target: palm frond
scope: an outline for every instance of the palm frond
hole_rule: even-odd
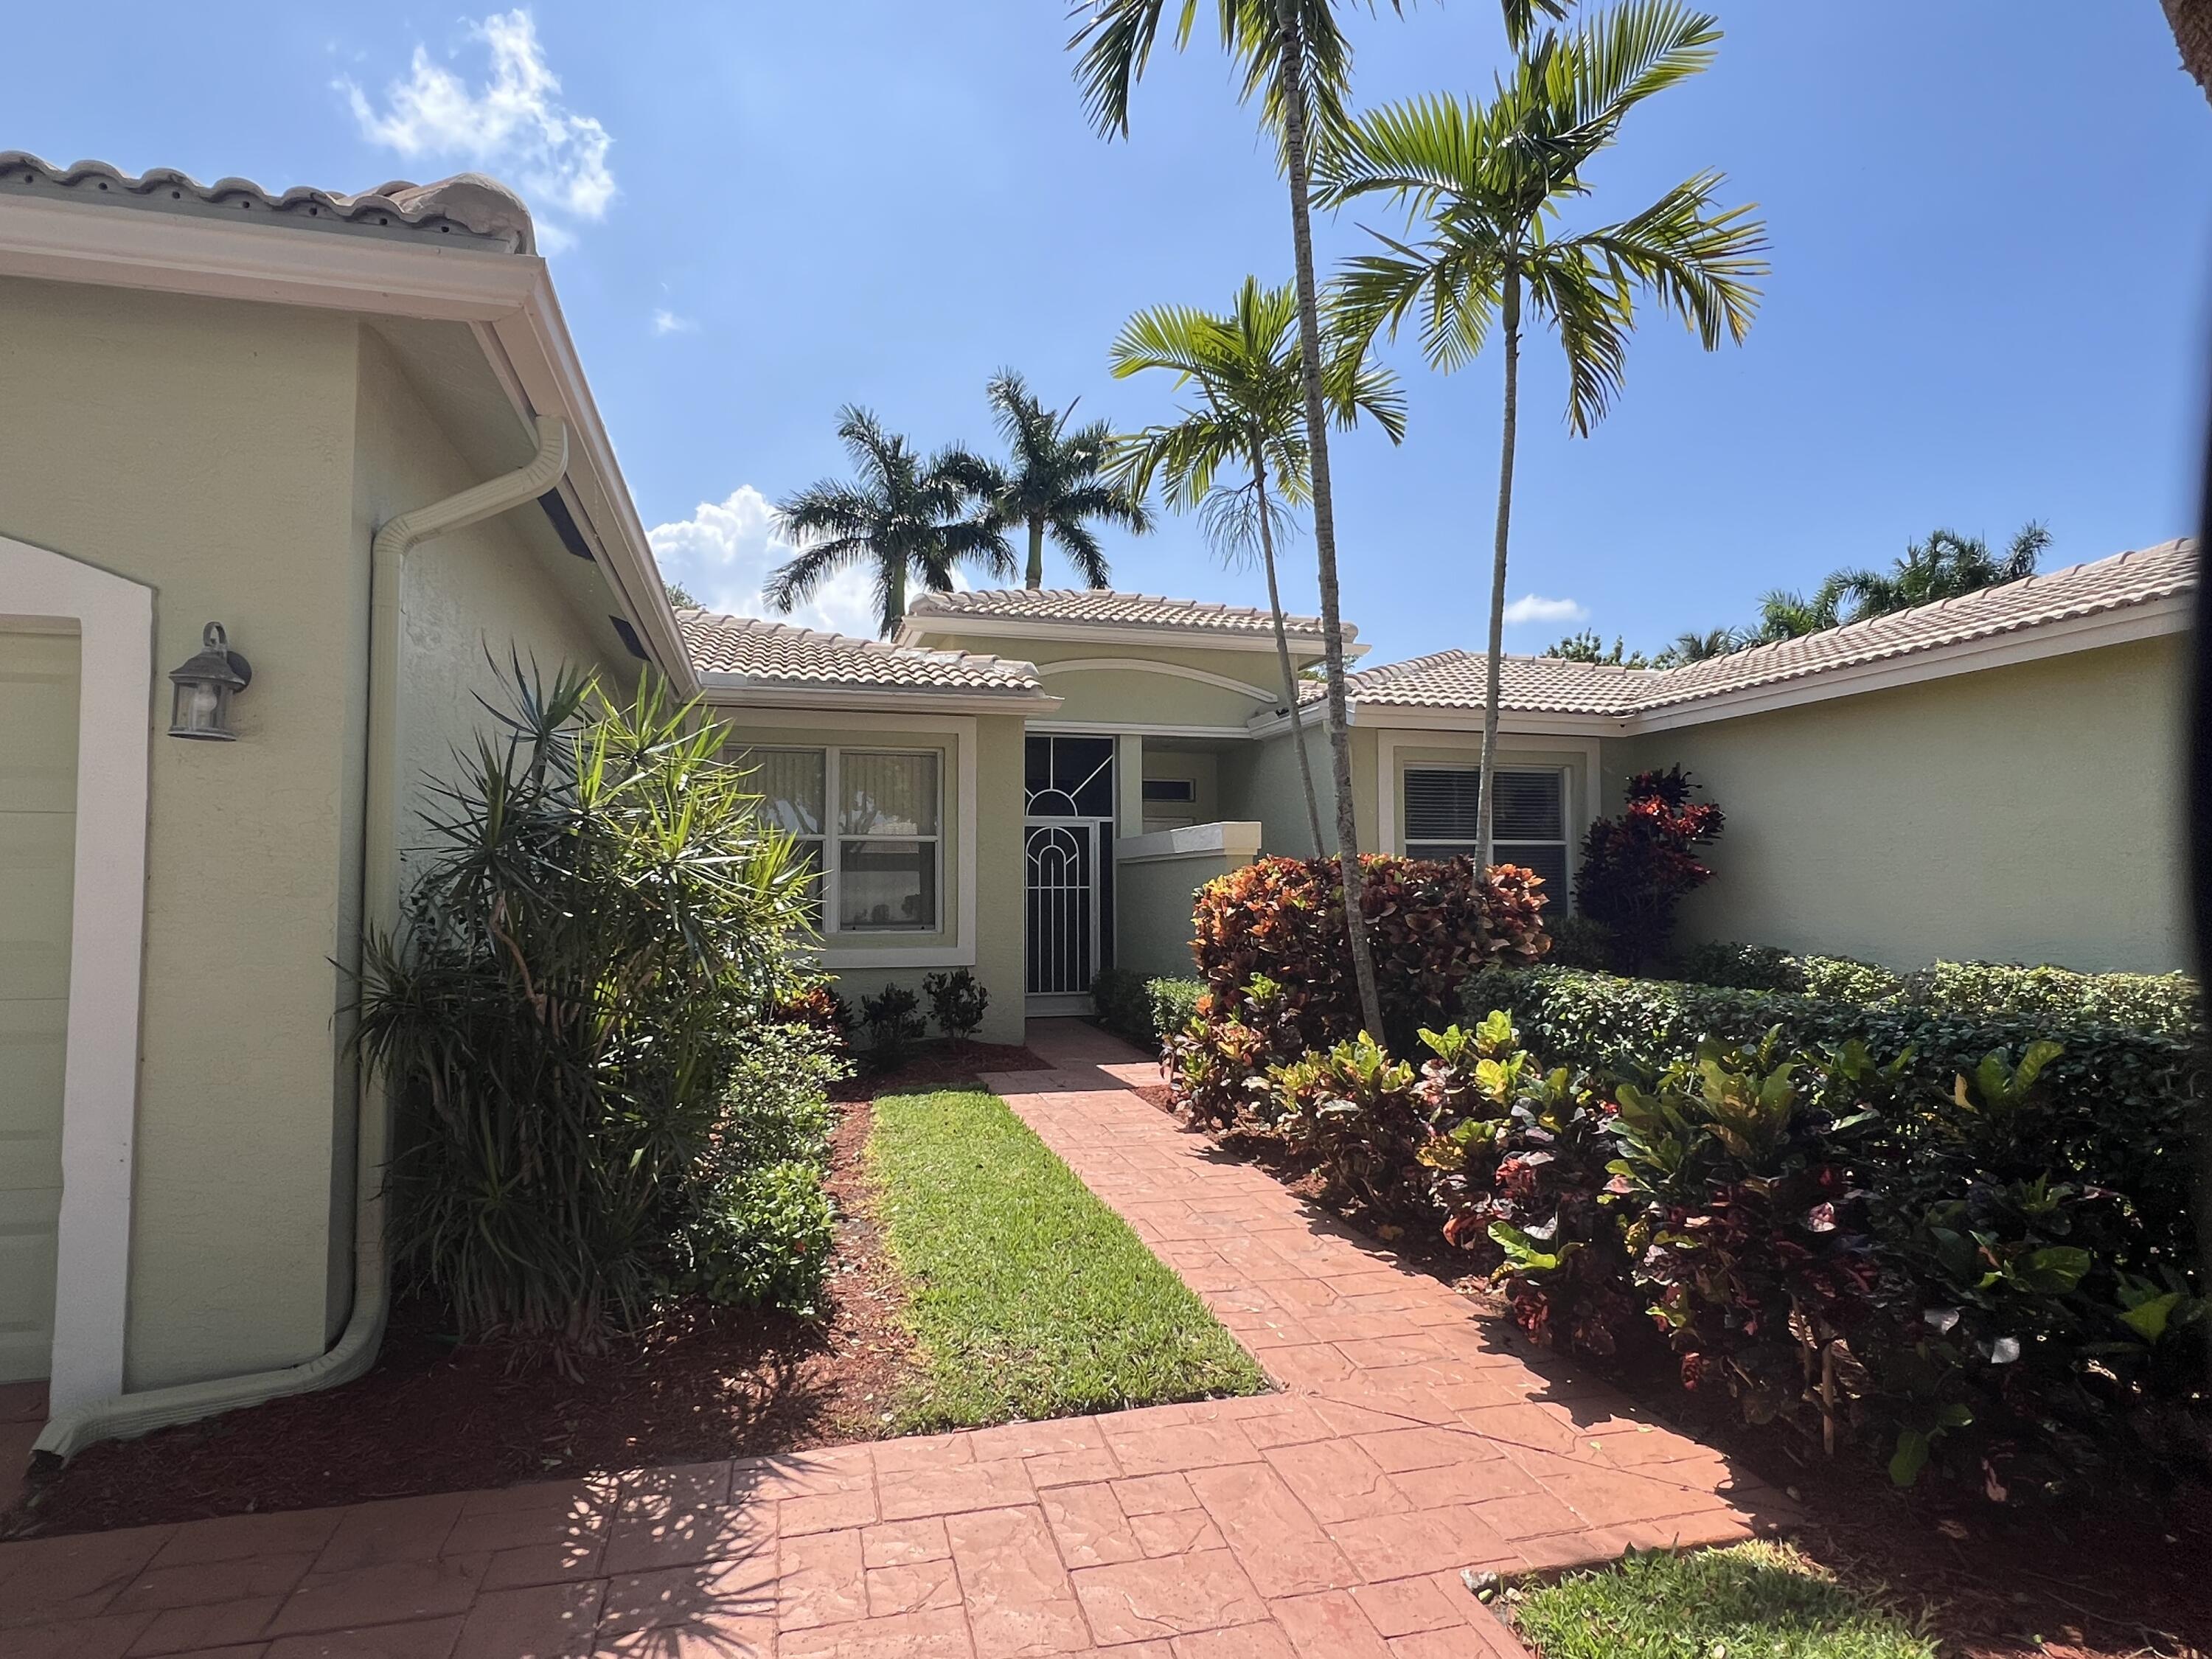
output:
[[[1725,176],[1708,170],[1674,187],[1642,212],[1620,223],[1574,238],[1571,243],[1606,262],[1617,280],[1650,294],[1694,329],[1705,349],[1717,349],[1724,334],[1739,344],[1747,335],[1760,295],[1753,279],[1767,274],[1765,228],[1748,205],[1722,210],[1714,206],[1714,195]]]

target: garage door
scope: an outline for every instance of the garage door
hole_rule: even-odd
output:
[[[8,630],[0,625],[0,1383],[45,1377],[49,1369],[54,1306],[57,1224],[61,1189],[60,1150],[75,834],[79,647],[74,635]]]

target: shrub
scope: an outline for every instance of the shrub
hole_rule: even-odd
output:
[[[1608,931],[1613,943],[1613,966],[1631,972],[1663,956],[1674,924],[1676,908],[1681,897],[1711,879],[1712,872],[1692,849],[1717,840],[1723,827],[1723,815],[1717,805],[1689,799],[1695,785],[1677,764],[1665,772],[1644,771],[1629,780],[1624,811],[1619,817],[1595,819],[1584,835],[1576,888],[1578,911]]]
[[[1544,959],[1553,965],[1603,971],[1613,960],[1616,946],[1611,929],[1588,916],[1577,914],[1552,918],[1547,924],[1552,942]]]
[[[590,678],[564,672],[550,684],[515,666],[500,735],[457,754],[398,933],[366,939],[358,1045],[391,1085],[398,1108],[391,1187],[398,1270],[448,1308],[463,1335],[594,1349],[649,1316],[682,1232],[737,1170],[754,1167],[742,1087],[750,1057],[775,1044],[821,1042],[765,1024],[763,1014],[803,990],[807,877],[787,837],[761,827],[740,770],[720,760],[722,729],[665,702],[650,684],[626,707],[609,703]]]
[[[1092,997],[1100,1024],[1138,1046],[1158,1050],[1164,1035],[1182,1030],[1195,1014],[1197,1000],[1205,988],[1196,981],[1165,978],[1148,979],[1133,970],[1109,967],[1099,970],[1093,981]]]
[[[1163,1035],[1184,1029],[1198,1014],[1200,1000],[1206,988],[1198,981],[1173,978],[1156,978],[1145,982],[1151,1029],[1156,1034]]]
[[[1696,945],[1682,954],[1676,969],[1680,978],[1690,982],[1743,989],[1784,992],[1866,1004],[1888,1000],[1905,994],[1906,978],[1878,965],[1845,957],[1793,954],[1777,947],[1717,942]],[[1559,961],[1561,966],[1585,965]]]
[[[1288,1147],[1316,1169],[1324,1181],[1322,1200],[1338,1207],[1356,1207],[1373,1219],[1388,1224],[1431,1216],[1428,1177],[1416,1157],[1429,1136],[1428,1116],[1413,1066],[1392,1060],[1364,1032],[1358,1038],[1319,1054],[1276,1065],[1267,1073],[1277,1108],[1276,1124]]]
[[[988,1010],[990,994],[969,969],[963,968],[948,972],[932,973],[925,977],[923,989],[931,1004],[933,1017],[946,1036],[961,1044],[971,1039],[982,1023]]]
[[[880,993],[861,999],[861,1017],[869,1034],[869,1060],[878,1070],[891,1070],[904,1061],[913,1044],[926,1034],[926,1022],[919,1012],[919,999],[913,990],[888,982]]]
[[[2047,1020],[2103,1024],[2179,1037],[2191,1037],[2203,1027],[2202,989],[2190,975],[2082,974],[2058,968],[1940,962],[1911,977],[1911,995],[1929,1007],[1948,1012],[2031,1015]]]
[[[1362,896],[1388,1031],[1370,1035],[1409,1048],[1420,1025],[1443,1025],[1452,1017],[1454,992],[1468,974],[1491,961],[1534,963],[1549,943],[1540,926],[1541,879],[1514,866],[1478,873],[1470,860],[1434,861],[1376,857],[1362,860]],[[1200,890],[1196,899],[1194,951],[1200,977],[1210,991],[1233,994],[1261,975],[1280,987],[1285,1014],[1313,1047],[1327,1047],[1357,1036],[1361,1018],[1341,904],[1337,861],[1267,858],[1217,878]]]
[[[1470,1034],[1455,1026],[1431,1044],[1439,1056],[1428,1068],[1432,1082],[1451,1087],[1436,1112],[1434,1136],[1419,1156],[1435,1174],[1434,1197],[1447,1213],[1443,1231],[1448,1243],[1491,1259],[1514,1321],[1537,1342],[1587,1354],[1613,1356],[1620,1343],[1650,1334],[1632,1291],[1620,1228],[1603,1204],[1612,1109],[1587,1078],[1559,1067],[1547,1073],[1518,1043],[1518,1034],[1504,1012],[1492,1012]]]
[[[781,998],[772,1009],[772,1016],[778,1023],[803,1025],[832,1040],[833,1046],[841,1052],[848,1042],[854,1022],[852,1009],[830,982],[823,980]]]

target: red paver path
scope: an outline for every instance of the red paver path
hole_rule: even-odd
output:
[[[1121,1085],[1152,1077],[1150,1062],[1088,1026],[1033,1024],[1031,1045],[1057,1068],[993,1079],[1014,1109],[1200,1293],[1282,1386],[1275,1394],[518,1488],[41,1540],[0,1547],[0,1659],[107,1659],[167,1654],[226,1659],[541,1659],[558,1655],[992,1659],[1091,1652],[1127,1659],[1487,1659],[1520,1651],[1457,1576],[1468,1566],[1510,1571],[1610,1559],[1628,1547],[1734,1541],[1787,1506],[1706,1448],[1650,1422],[1612,1390],[1498,1349],[1441,1283],[1401,1270],[1355,1236],[1317,1217],[1261,1171],[1220,1158]]]

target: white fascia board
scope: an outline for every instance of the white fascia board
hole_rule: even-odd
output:
[[[1801,678],[1720,694],[1692,702],[1648,709],[1635,715],[1626,729],[1633,733],[1654,732],[1916,684],[2186,631],[2192,624],[2197,596],[2188,592],[2108,611],[2047,623],[1869,663],[1820,670]]]
[[[929,611],[921,622],[910,615],[902,622],[896,642],[916,646],[931,638],[969,635],[1148,646],[1168,648],[1275,653],[1275,644],[1271,629],[1251,634],[1160,625],[1128,625],[966,615],[956,612]],[[1292,635],[1290,642],[1294,657],[1310,652],[1317,659],[1325,653],[1322,641],[1310,635]],[[1346,659],[1364,655],[1369,647],[1354,641],[1355,629],[1346,629]]]
[[[88,204],[0,198],[0,275],[473,325],[501,386],[529,400],[519,416],[562,416],[570,427],[569,479],[586,512],[603,576],[657,667],[686,696],[698,688],[654,562],[559,307],[545,261],[538,256],[423,244],[260,223],[235,223]],[[507,361],[494,359],[488,347],[495,340]]]
[[[453,246],[416,246],[350,234],[255,223],[228,223],[196,217],[65,202],[0,199],[0,275],[429,319],[487,321],[514,310],[543,273],[544,261],[533,256]]]
[[[920,709],[948,714],[1047,714],[1060,708],[1063,700],[1049,694],[1024,692],[996,694],[933,690],[922,687],[871,688],[805,685],[723,672],[705,672],[698,674],[699,693],[710,707],[752,714],[784,710],[804,713],[837,713],[872,716]]]

